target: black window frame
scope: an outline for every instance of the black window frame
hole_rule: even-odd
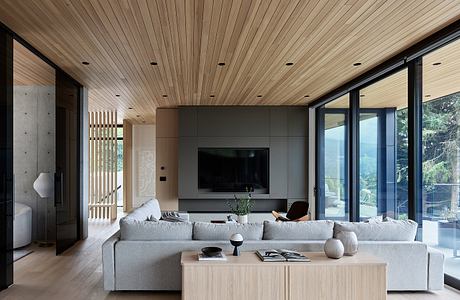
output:
[[[350,120],[349,133],[351,141],[349,147],[352,158],[359,158],[359,145],[355,140],[359,135],[359,123],[359,94],[360,90],[395,73],[407,68],[408,72],[408,168],[408,217],[418,222],[419,228],[416,239],[421,241],[422,219],[422,124],[423,67],[422,60],[425,55],[460,39],[460,19],[398,54],[354,79],[310,103],[307,108],[317,110],[322,106],[346,94],[350,95]],[[350,221],[359,221],[359,194],[352,190],[349,195]],[[356,166],[356,160],[350,169],[349,189],[357,188],[353,181],[357,180],[358,173],[354,170]],[[460,290],[460,280],[445,274],[445,283]],[[315,194],[316,207],[320,205],[316,192]],[[316,142],[318,142],[318,128],[316,128]],[[316,173],[318,176],[318,164],[315,165]],[[318,147],[316,147],[316,159],[318,156]],[[317,187],[313,188],[317,192]],[[318,184],[318,178],[315,183]]]

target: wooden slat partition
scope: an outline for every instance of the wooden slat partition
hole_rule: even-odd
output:
[[[89,112],[89,118],[90,122],[89,131],[89,150],[90,154],[89,165],[90,174],[89,179],[89,219],[108,219],[112,220],[117,218],[117,124],[117,112],[113,111]]]

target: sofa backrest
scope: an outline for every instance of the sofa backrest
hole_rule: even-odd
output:
[[[248,223],[244,224],[234,223],[219,224],[200,222],[195,222],[193,229],[193,240],[229,240],[232,234],[238,233],[242,235],[245,240],[261,240],[263,235],[263,223]]]
[[[390,220],[392,221],[378,222],[335,222],[334,229],[334,235],[335,237],[339,231],[353,231],[357,236],[358,240],[363,241],[414,241],[417,231],[418,224],[414,221],[410,220]]]
[[[148,218],[155,217],[158,221],[161,217],[161,212],[158,200],[157,199],[153,199],[146,202],[142,205],[140,207],[136,208],[124,218],[129,219],[131,219],[140,221],[144,221]]]
[[[156,222],[152,221],[141,221],[124,217],[120,221],[120,239],[123,240],[146,241],[167,241],[192,240],[193,223],[189,222],[172,222],[160,221]]]
[[[264,221],[264,230],[263,239],[266,240],[325,240],[333,236],[333,232],[334,222],[327,220],[320,220],[316,221],[292,222],[282,222]]]

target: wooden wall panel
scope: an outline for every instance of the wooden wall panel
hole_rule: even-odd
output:
[[[158,109],[157,112],[156,137],[156,198],[159,200],[162,210],[178,210],[178,109]],[[165,177],[166,181],[159,180],[163,177]]]
[[[132,181],[133,171],[133,155],[132,151],[133,143],[132,139],[133,127],[132,123],[127,120],[123,120],[123,211],[127,212],[131,211],[133,207],[133,197],[132,199],[133,191]]]

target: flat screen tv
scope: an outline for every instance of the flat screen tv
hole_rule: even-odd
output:
[[[269,148],[198,148],[198,187],[201,192],[243,192],[248,191],[258,193],[269,193]]]

